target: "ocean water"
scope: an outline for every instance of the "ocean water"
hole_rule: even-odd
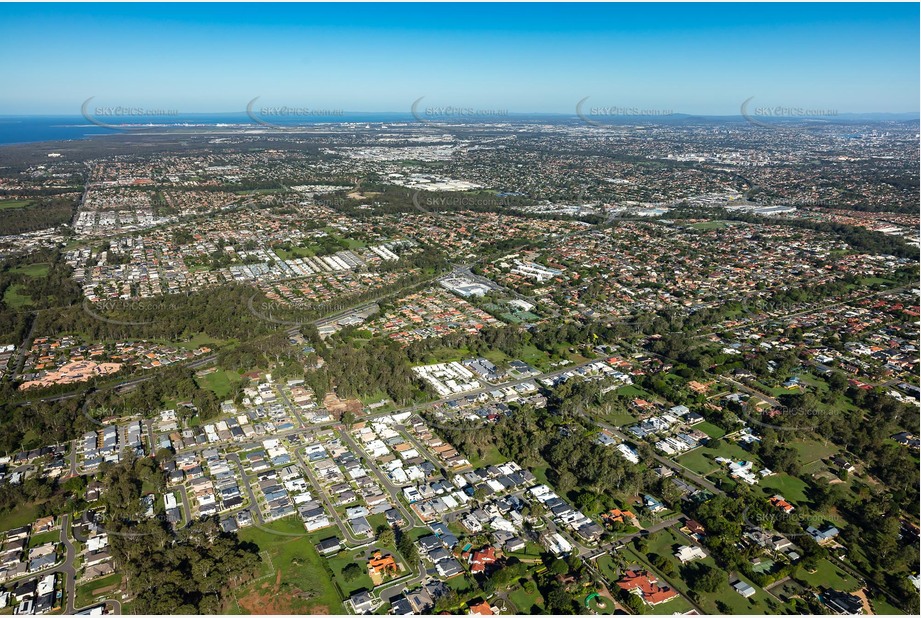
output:
[[[99,126],[82,116],[0,116],[0,145],[82,139],[95,136],[121,133],[126,131]],[[130,118],[131,126],[127,131],[136,130],[136,126],[148,124],[153,127],[200,125],[215,126],[231,124],[256,128],[261,127],[244,113],[229,113],[225,114],[189,114],[166,117],[149,117],[139,116]],[[298,125],[328,123],[348,123],[415,122],[411,114],[398,112],[365,113],[361,112],[347,112],[340,115],[325,117],[306,117],[293,120],[287,118],[273,119],[273,125]],[[115,125],[123,123],[124,119],[106,121],[100,118],[100,122]]]
[[[88,123],[83,117],[59,117],[43,116],[39,117],[7,116],[0,116],[0,145],[37,142],[45,141],[81,139],[95,135],[111,134],[116,132]]]

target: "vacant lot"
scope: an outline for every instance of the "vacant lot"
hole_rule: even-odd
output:
[[[101,597],[108,598],[117,598],[115,592],[120,588],[122,580],[122,575],[117,573],[108,576],[87,582],[76,587],[75,604],[76,609],[82,608],[95,602]]]
[[[233,391],[235,385],[242,381],[242,377],[238,373],[224,370],[218,370],[214,372],[197,378],[196,380],[201,388],[211,390],[217,397],[222,399],[228,397]]]
[[[345,614],[340,595],[334,586],[324,564],[324,560],[316,551],[313,543],[304,530],[302,523],[295,517],[288,517],[257,528],[253,527],[242,530],[238,536],[243,540],[255,543],[261,550],[264,571],[259,579],[240,589],[233,591],[240,612],[255,614]]]

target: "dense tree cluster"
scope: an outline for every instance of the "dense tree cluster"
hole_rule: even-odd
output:
[[[160,519],[147,519],[139,515],[144,481],[162,487],[166,479],[156,460],[149,458],[135,459],[129,456],[121,462],[102,471],[104,484],[105,524],[117,570],[121,572],[139,613],[162,614],[212,614],[225,612],[229,590],[250,580],[254,575],[259,563],[258,548],[251,544],[241,542],[235,535],[222,532],[216,518],[198,520],[174,532]]]
[[[73,216],[74,210],[78,202],[76,195],[63,195],[51,197],[38,197],[25,206],[18,208],[5,209],[0,220],[0,236],[19,234],[50,228],[69,223]]]

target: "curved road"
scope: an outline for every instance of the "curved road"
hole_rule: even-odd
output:
[[[65,547],[66,553],[64,563],[56,571],[64,574],[65,582],[66,599],[65,614],[73,614],[74,610],[76,577],[76,571],[74,564],[76,557],[76,550],[70,539],[70,515],[62,515],[61,538],[61,542]]]

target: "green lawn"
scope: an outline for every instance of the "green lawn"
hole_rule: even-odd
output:
[[[759,486],[767,490],[770,495],[780,494],[797,505],[802,505],[809,502],[805,492],[808,485],[799,478],[790,476],[782,473],[775,473],[774,475],[761,479]]]
[[[31,524],[38,518],[39,503],[19,503],[11,510],[0,513],[0,531],[4,531]]]
[[[724,465],[715,461],[715,457],[724,457],[736,460],[754,460],[753,455],[734,442],[730,441],[720,441],[714,445],[699,448],[676,459],[680,464],[697,473],[705,476],[713,471],[725,469]]]
[[[0,211],[5,210],[11,210],[25,207],[33,203],[29,200],[0,200]]]
[[[59,543],[61,536],[61,530],[52,530],[45,532],[31,535],[29,542],[29,549],[50,542]]]
[[[873,611],[878,615],[902,615],[906,613],[904,611],[890,604],[883,596],[873,597],[869,598]]]
[[[509,359],[509,358],[506,354],[499,350],[494,350],[490,349],[482,355],[488,360],[494,364],[500,367],[506,365]]]
[[[723,437],[726,433],[726,431],[710,422],[705,421],[693,427],[706,434],[712,439],[717,439]]]
[[[266,577],[234,591],[238,603],[259,607],[259,603],[266,598],[273,603],[270,613],[315,614],[345,614],[337,591],[325,567],[325,561],[316,551],[313,543],[304,530],[303,525],[297,517],[292,516],[258,527],[250,527],[237,533],[241,540],[255,543],[264,554],[263,558]],[[271,568],[265,561],[266,554],[271,560]]]
[[[723,221],[707,221],[703,222],[691,224],[687,227],[698,230],[707,230],[718,229],[726,227],[727,223]]]
[[[351,552],[343,551],[336,555],[328,558],[328,563],[340,588],[347,597],[357,591],[363,589],[370,590],[374,587],[371,579],[367,572],[366,562],[363,549],[356,552]],[[357,564],[361,569],[361,576],[351,581],[347,581],[343,574],[343,570],[350,564]]]
[[[599,571],[602,575],[613,583],[618,578],[618,574],[614,558],[611,557],[610,554],[605,553],[597,558],[596,563]]]
[[[616,391],[618,395],[632,399],[635,398],[641,398],[647,400],[651,400],[655,397],[643,389],[635,385],[625,385],[618,388]]]
[[[517,357],[518,359],[540,371],[546,371],[549,367],[549,357],[547,353],[538,349],[535,345],[528,345],[523,347]]]
[[[107,588],[121,583],[122,577],[121,573],[115,573],[108,576],[90,581],[76,587],[75,602],[75,608],[79,609],[91,604],[102,598],[115,598],[114,589],[109,592],[102,593],[98,596],[93,594],[94,591]]]
[[[600,418],[606,422],[617,427],[621,427],[633,424],[637,419],[633,414],[626,410],[620,410],[607,414],[599,414]]]
[[[495,445],[490,445],[487,449],[486,453],[481,457],[477,457],[473,455],[469,458],[471,465],[475,468],[501,464],[508,460],[504,457],[503,457]]]
[[[442,346],[427,352],[424,361],[419,364],[424,365],[453,362],[458,362],[465,358],[469,358],[473,356],[469,349],[465,347],[457,348],[453,348]]]
[[[527,540],[525,549],[517,552],[506,552],[507,557],[508,556],[516,557],[524,562],[528,562],[540,557],[546,551],[540,544]]]
[[[895,282],[893,280],[876,277],[865,277],[860,280],[862,286],[869,286],[879,284],[884,284],[891,285]]]
[[[312,250],[306,247],[293,246],[290,250],[286,250],[280,247],[275,247],[273,250],[281,259],[286,260],[303,257],[312,257],[316,254]]]
[[[24,265],[13,268],[10,272],[26,275],[33,278],[46,276],[49,272],[50,266],[48,263],[43,262]]]
[[[653,553],[672,557],[674,545],[679,545],[683,546],[692,544],[689,540],[675,532],[670,528],[666,528],[647,537],[647,553]],[[676,568],[680,565],[675,558],[675,564]]]
[[[206,375],[195,378],[200,387],[204,389],[211,390],[219,399],[223,399],[229,396],[234,390],[234,385],[242,382],[242,377],[237,372],[222,370],[218,370]]]
[[[798,452],[801,464],[805,465],[818,460],[827,458],[837,453],[839,449],[836,445],[829,443],[824,443],[818,440],[798,439],[787,444]]]
[[[808,584],[815,587],[826,586],[846,592],[852,592],[858,590],[860,586],[857,580],[842,569],[836,566],[827,559],[823,559],[818,562],[818,567],[814,573],[810,573],[801,566],[795,571],[795,578],[804,581]]]
[[[8,287],[5,292],[3,298],[4,303],[11,308],[16,309],[33,304],[31,297],[26,293],[25,293],[21,284],[13,284]]]
[[[226,341],[214,338],[205,333],[199,333],[188,339],[190,341],[174,343],[172,344],[180,347],[193,348],[198,348],[204,346],[211,347],[213,348],[224,344]]]
[[[515,607],[518,614],[532,614],[532,608],[536,605],[543,613],[543,599],[535,585],[535,592],[533,595],[524,590],[523,586],[519,584],[514,587],[508,594],[508,598]]]

